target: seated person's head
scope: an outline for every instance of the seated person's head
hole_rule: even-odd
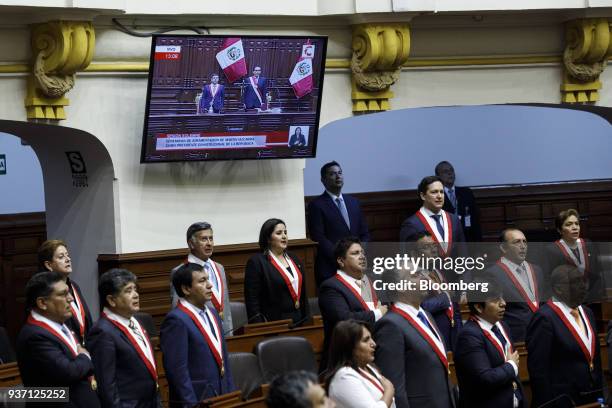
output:
[[[305,371],[292,371],[278,376],[271,382],[266,402],[268,408],[332,408],[336,405],[328,399],[323,389],[318,383],[315,374]]]

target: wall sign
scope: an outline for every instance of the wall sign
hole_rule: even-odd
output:
[[[0,154],[0,175],[5,175],[7,174],[6,163],[6,155],[4,154]]]
[[[88,187],[87,172],[85,163],[83,157],[79,151],[72,151],[70,152],[65,152],[68,159],[72,174],[73,187]]]

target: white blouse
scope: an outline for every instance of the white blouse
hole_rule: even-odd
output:
[[[336,372],[330,383],[329,390],[329,397],[337,403],[336,408],[387,408],[387,404],[381,399],[384,393],[377,387],[366,377],[350,367],[343,367]],[[373,366],[368,366],[376,375],[380,379],[380,374]],[[390,408],[396,408],[395,401],[393,400]]]

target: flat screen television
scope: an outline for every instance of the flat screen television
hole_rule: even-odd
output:
[[[318,36],[190,35],[155,35],[152,40],[146,107],[141,155],[141,163],[280,158],[315,158],[321,103],[327,38]]]

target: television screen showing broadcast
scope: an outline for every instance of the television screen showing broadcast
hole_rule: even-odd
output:
[[[156,35],[152,41],[146,109],[141,156],[141,163],[184,161],[194,161],[315,157],[322,91],[327,38],[314,36],[278,36]]]

